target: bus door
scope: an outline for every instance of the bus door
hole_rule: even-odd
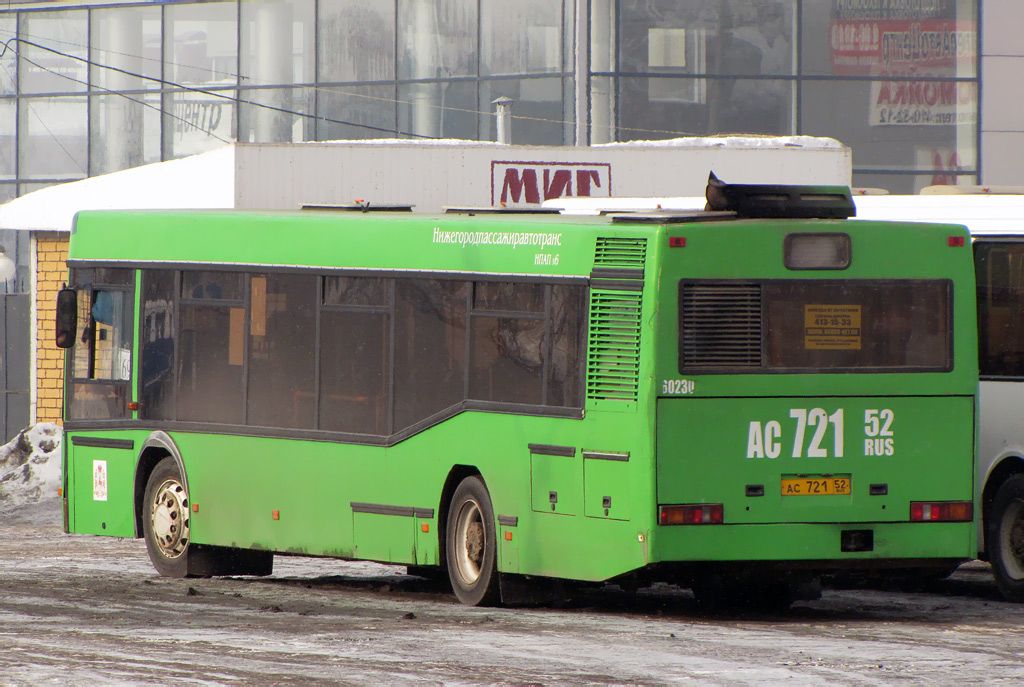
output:
[[[119,269],[80,269],[73,272],[72,279],[77,295],[77,327],[73,344],[68,350],[66,365],[65,404],[66,452],[65,489],[74,492],[74,512],[68,513],[69,521],[75,523],[74,531],[130,537],[135,535],[131,508],[134,470],[137,453],[133,440],[113,437],[110,422],[132,418],[130,409],[133,354],[134,271]]]

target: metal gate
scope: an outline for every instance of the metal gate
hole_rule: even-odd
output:
[[[0,360],[0,431],[4,444],[30,423],[30,296],[26,294],[0,295],[0,350],[3,356]]]

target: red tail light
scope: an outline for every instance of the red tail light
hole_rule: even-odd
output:
[[[910,517],[911,522],[970,522],[973,518],[973,504],[969,501],[945,501],[941,502],[911,502]]]
[[[659,507],[659,525],[695,525],[722,524],[724,520],[724,509],[723,504],[691,504],[687,505],[664,505]]]

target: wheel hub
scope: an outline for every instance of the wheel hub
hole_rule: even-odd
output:
[[[469,584],[475,583],[480,577],[485,548],[485,533],[481,509],[475,501],[468,501],[459,512],[456,531],[457,535],[457,566],[460,576]]]
[[[155,541],[163,555],[169,558],[177,558],[184,553],[190,540],[190,531],[187,496],[182,485],[175,480],[166,480],[156,491],[151,510],[151,523]]]

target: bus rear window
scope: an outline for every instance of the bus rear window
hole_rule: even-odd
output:
[[[952,368],[952,292],[949,280],[784,280],[757,282],[680,282],[679,371],[732,372],[778,372],[817,370],[864,372],[892,370],[919,371],[946,371]]]

